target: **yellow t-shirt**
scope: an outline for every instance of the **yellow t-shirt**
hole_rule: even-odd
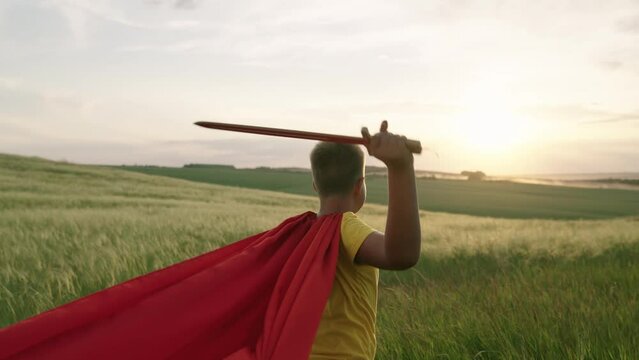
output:
[[[343,214],[341,225],[341,238],[336,273],[331,294],[325,307],[311,352],[310,359],[316,360],[325,359],[374,359],[376,347],[375,327],[379,271],[376,267],[354,264],[355,255],[366,238],[375,230],[361,220],[353,212],[347,212]]]

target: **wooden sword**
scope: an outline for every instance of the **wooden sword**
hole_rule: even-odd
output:
[[[314,140],[330,142],[368,145],[369,139],[361,137],[356,137],[332,134],[284,129],[267,127],[233,124],[225,123],[200,121],[194,124],[206,128],[248,133],[293,138]],[[422,148],[420,141],[415,140],[405,139],[406,146],[412,153],[421,154]]]

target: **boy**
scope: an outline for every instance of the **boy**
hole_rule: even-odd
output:
[[[358,218],[355,214],[363,206],[366,196],[366,187],[364,173],[364,153],[357,145],[318,142],[310,155],[314,187],[320,198],[319,216],[339,212],[343,213],[341,228],[341,240],[335,277],[331,294],[324,310],[309,359],[374,359],[376,346],[375,327],[377,300],[378,269],[401,270],[409,268],[416,264],[420,255],[421,237],[412,154],[403,143],[406,138],[387,132],[388,123],[383,121],[379,132],[371,137],[366,128],[362,128],[362,135],[370,140],[367,150],[372,155],[384,162],[388,169],[388,211],[385,234],[376,231]]]

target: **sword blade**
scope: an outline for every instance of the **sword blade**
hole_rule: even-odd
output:
[[[293,138],[313,140],[331,142],[367,145],[368,141],[361,137],[356,137],[332,134],[304,131],[277,128],[257,126],[233,124],[216,122],[209,122],[201,121],[194,124],[206,128],[221,130],[257,134]],[[411,140],[407,140],[407,147],[414,153],[421,153],[421,144],[417,141]]]
[[[366,145],[366,140],[360,137],[355,137],[331,134],[295,130],[267,127],[233,124],[214,122],[205,122],[196,122],[195,124],[202,127],[214,129],[265,135],[284,137],[323,141]]]

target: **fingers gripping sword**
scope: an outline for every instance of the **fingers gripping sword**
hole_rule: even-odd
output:
[[[276,128],[256,126],[243,125],[213,122],[202,122],[195,122],[195,124],[202,127],[214,129],[231,131],[266,135],[284,137],[342,143],[357,144],[367,146],[370,140],[370,136],[358,137],[303,131]],[[405,139],[406,146],[412,153],[421,154],[422,150],[421,142],[415,140]]]

